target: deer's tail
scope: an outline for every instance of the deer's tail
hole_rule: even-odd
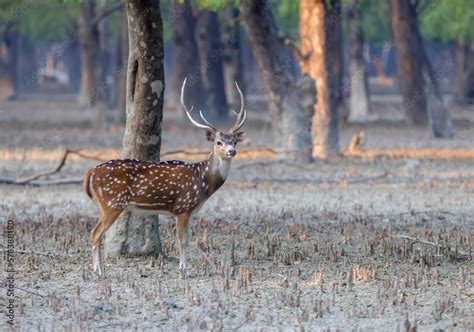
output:
[[[89,169],[84,175],[83,186],[83,188],[85,192],[92,200],[93,197],[90,188],[90,179],[93,174],[93,169]]]

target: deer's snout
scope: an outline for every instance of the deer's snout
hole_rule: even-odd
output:
[[[229,148],[226,152],[226,156],[230,157],[234,157],[236,154],[236,150],[233,148]]]

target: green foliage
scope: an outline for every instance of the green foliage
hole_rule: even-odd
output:
[[[163,39],[165,44],[171,41],[172,39],[172,23],[175,18],[171,11],[173,2],[177,0],[161,0],[160,3],[161,12],[163,24]],[[178,2],[182,2],[184,1],[180,1]]]
[[[0,28],[8,23],[14,23],[21,32],[29,37],[34,41],[51,41],[53,42],[63,40],[68,32],[73,29],[79,14],[79,8],[78,3],[69,3],[67,4],[52,0],[0,0]]]
[[[422,13],[420,13],[419,17],[421,24],[421,30],[424,36],[446,42],[457,40],[464,40],[474,37],[474,2],[471,0],[437,0]]]
[[[190,2],[197,6],[201,9],[206,10],[213,11],[217,11],[228,4],[230,2],[226,0],[194,0]]]
[[[0,24],[4,24],[8,23],[15,22],[18,18],[25,10],[29,5],[30,1],[26,0],[0,0]]]
[[[20,24],[20,31],[28,36],[35,41],[44,41],[55,42],[63,40],[68,33],[73,30],[77,23],[79,15],[79,4],[75,3],[60,3],[56,1],[40,0],[36,0],[31,2],[24,14],[19,20]]]
[[[381,44],[385,41],[391,39],[390,16],[390,10],[388,1],[361,0],[359,2],[362,18],[362,27],[364,39],[365,40],[374,44]]]
[[[271,1],[272,9],[278,28],[286,35],[295,40],[298,39],[299,33],[299,0],[282,0],[280,1]]]

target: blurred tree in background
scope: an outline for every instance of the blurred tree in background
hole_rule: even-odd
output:
[[[455,95],[458,102],[463,103],[474,102],[474,3],[470,0],[458,0],[454,1],[444,0],[439,0],[434,3],[434,5],[421,16],[421,31],[427,38],[436,39],[446,43],[453,44],[456,64],[455,79]]]
[[[453,136],[453,131],[451,118],[449,112],[445,107],[439,85],[440,75],[435,73],[426,52],[421,36],[418,25],[417,17],[422,10],[409,0],[391,0],[391,20],[397,56],[397,69],[403,96],[403,111],[405,115],[405,121],[410,125],[426,125],[430,124],[434,137],[448,138]]]
[[[77,93],[79,102],[86,107],[119,109],[120,118],[124,119],[125,99],[125,71],[128,49],[126,19],[120,0],[0,0],[0,27],[1,37],[0,60],[0,98],[15,98],[23,92],[45,89]],[[255,74],[252,69],[260,62],[256,44],[252,44],[250,36],[255,31],[242,29],[243,15],[238,11],[243,2],[232,0],[165,0],[160,2],[164,25],[163,38],[170,63],[164,64],[169,72],[171,108],[176,108],[176,94],[184,77],[188,75],[190,102],[205,109],[212,117],[224,119],[239,101],[232,82],[237,81],[245,91],[246,81],[255,89],[245,95],[265,96],[268,108],[272,109],[266,78],[261,69]],[[333,78],[327,87],[335,99],[337,119],[346,118],[345,104],[352,110],[363,108],[362,121],[367,121],[370,111],[368,75],[377,74],[378,82],[389,87],[393,85],[393,78],[385,76],[394,72],[393,49],[394,42],[390,20],[390,3],[385,1],[357,0],[342,0],[331,19],[345,20],[345,29],[340,29],[340,24],[333,25],[334,29],[326,27],[331,33],[327,51],[333,64],[327,68]],[[453,85],[447,88],[452,90],[458,103],[472,102],[474,94],[473,10],[470,0],[419,0],[417,4],[414,20],[424,38],[438,41],[453,52],[456,65]],[[301,68],[307,71],[298,50],[305,48],[301,35],[301,27],[319,19],[311,18],[302,25],[300,21],[300,1],[282,0],[258,2],[268,9],[274,23],[274,37],[283,46],[277,51],[290,56],[284,67],[290,77],[299,78]],[[98,124],[105,123],[108,113],[98,111]],[[322,133],[328,125],[314,118],[313,125],[322,126],[317,132]],[[334,6],[334,1],[323,1],[329,10]],[[444,88],[434,83],[430,91]],[[284,74],[272,79],[285,81]],[[265,93],[259,93],[260,86],[264,87]],[[412,78],[420,77],[413,71]],[[399,81],[405,80],[398,73]]]

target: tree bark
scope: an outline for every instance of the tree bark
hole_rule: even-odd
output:
[[[79,43],[75,37],[69,36],[70,40],[70,45],[66,48],[65,52],[66,56],[65,57],[68,75],[69,77],[69,86],[73,93],[77,93],[80,91],[81,81],[81,66],[80,61],[81,63],[79,52],[80,54],[80,48]]]
[[[343,90],[343,80],[344,76],[343,67],[342,33],[342,20],[341,16],[342,8],[341,0],[330,0],[327,4],[326,23],[327,27],[326,29],[329,33],[327,34],[328,44],[327,48],[331,59],[331,65],[330,69],[334,78],[335,100],[336,110],[339,121],[344,122],[347,118],[345,103],[345,94]]]
[[[466,104],[474,102],[474,86],[473,88],[474,80],[474,54],[473,45],[474,43],[469,40],[466,41],[462,40],[457,40],[454,42],[455,68],[455,90],[454,94],[457,102],[460,104]]]
[[[392,29],[394,36],[395,46],[397,57],[397,69],[403,96],[403,103],[406,123],[410,125],[428,125],[428,118],[426,101],[423,89],[424,85],[424,80],[422,72],[423,66],[421,45],[418,44],[416,21],[414,8],[408,0],[391,0],[391,17]]]
[[[126,128],[123,140],[124,157],[146,160],[159,160],[161,141],[161,131],[163,111],[164,82],[164,62],[163,27],[159,1],[147,0],[127,0],[126,5],[128,21],[129,39],[129,52],[127,78],[127,113]],[[161,243],[159,235],[158,216],[133,216],[129,213],[124,213],[110,229],[106,236],[105,247],[108,257],[146,255],[157,255],[161,253]]]
[[[295,62],[289,48],[284,45],[279,36],[275,22],[266,0],[252,0],[239,2],[240,15],[250,43],[261,78],[265,93],[269,112],[271,116],[274,140],[276,145],[296,152],[290,157],[309,162],[311,156],[310,120],[316,95],[314,81],[307,76],[303,77],[298,83],[290,71]]]
[[[96,102],[98,98],[98,89],[100,78],[99,67],[99,34],[97,24],[94,24],[95,14],[95,0],[83,0],[81,4],[79,22],[79,28],[81,68],[81,85],[79,97],[79,104],[82,106],[93,106]]]
[[[349,109],[349,122],[366,122],[369,118],[371,112],[370,107],[368,81],[368,69],[364,60],[364,52],[363,47],[364,43],[362,34],[361,15],[357,0],[351,4],[351,6],[348,11],[347,16],[349,59],[349,80],[350,86]]]
[[[339,147],[338,122],[337,107],[338,89],[336,85],[338,80],[335,76],[336,71],[332,71],[333,65],[333,60],[331,56],[334,52],[332,48],[337,47],[335,42],[331,40],[330,34],[337,22],[333,21],[335,15],[333,12],[335,4],[334,1],[330,4],[323,0],[300,0],[300,30],[301,50],[302,54],[308,55],[306,59],[300,63],[300,67],[302,74],[307,74],[316,81],[316,88],[318,96],[314,111],[312,118],[312,127],[311,132],[313,148],[312,155],[315,158],[326,158],[338,155]],[[332,9],[328,8],[332,5]]]
[[[36,62],[35,51],[35,43],[33,43],[29,37],[21,33],[18,40],[17,63],[17,69],[16,73],[17,77],[22,79],[17,79],[17,89],[19,93],[23,92],[30,92],[34,90],[37,86],[37,80],[28,80],[29,75],[36,72],[38,67]]]
[[[117,49],[117,77],[118,81],[117,86],[117,108],[119,112],[119,119],[121,123],[126,123],[126,84],[127,72],[128,48],[128,31],[127,14],[124,10],[121,15],[120,22],[120,30],[118,38]]]
[[[209,11],[203,11],[198,14],[198,18],[196,24],[196,38],[199,51],[201,73],[206,97],[206,113],[218,120],[223,121],[228,117],[228,108],[226,94],[224,84],[224,80],[222,60],[223,54],[223,47],[220,40],[219,24],[218,22],[217,13]]]
[[[5,28],[4,35],[4,40],[6,48],[6,53],[3,65],[2,82],[1,80],[0,86],[2,91],[0,93],[0,98],[6,100],[11,100],[16,99],[18,91],[17,72],[18,58],[19,38],[19,34],[16,28],[15,23],[8,23]]]
[[[432,132],[435,138],[450,138],[454,136],[452,122],[450,115],[444,105],[441,91],[439,86],[438,79],[433,69],[424,49],[422,48],[424,63],[423,72],[425,96],[427,100],[427,112],[429,115]],[[422,43],[421,36],[420,38],[420,43]]]
[[[470,54],[468,58],[468,68],[469,74],[467,78],[467,82],[468,89],[467,94],[469,103],[474,104],[474,40],[470,40],[469,43],[469,54]]]
[[[238,18],[238,9],[228,4],[222,11],[221,24],[221,30],[223,53],[223,66],[224,80],[227,100],[232,109],[237,110],[239,109],[240,97],[234,82],[238,83],[240,88],[245,96],[245,84],[243,74],[243,68],[240,35],[240,28]]]
[[[405,118],[407,124],[422,125],[430,124],[434,137],[453,137],[453,132],[452,125],[450,116],[443,104],[442,96],[438,84],[438,78],[434,75],[431,65],[424,49],[422,38],[417,25],[415,5],[409,0],[391,0],[391,17],[392,29],[394,36],[397,55],[397,69],[403,94]]]
[[[172,100],[175,104],[176,111],[184,115],[179,102],[179,97],[182,83],[185,77],[188,77],[187,82],[188,88],[186,92],[187,103],[194,106],[195,109],[203,109],[205,105],[204,92],[201,76],[199,55],[196,41],[194,33],[196,23],[192,12],[192,8],[188,0],[182,1],[174,0],[172,6],[172,17],[175,17],[172,21],[173,41],[173,59],[172,63],[171,80]]]
[[[112,61],[110,52],[107,43],[107,36],[108,32],[107,29],[108,21],[107,16],[102,17],[97,23],[97,16],[93,18],[96,23],[98,35],[98,68],[97,67],[98,75],[98,83],[93,98],[95,99],[95,103],[101,103],[97,110],[97,127],[100,128],[106,123],[111,116],[109,115],[111,95],[111,85],[107,80],[108,77],[112,70]],[[107,0],[99,0],[98,7],[101,12],[105,11],[107,4]]]

